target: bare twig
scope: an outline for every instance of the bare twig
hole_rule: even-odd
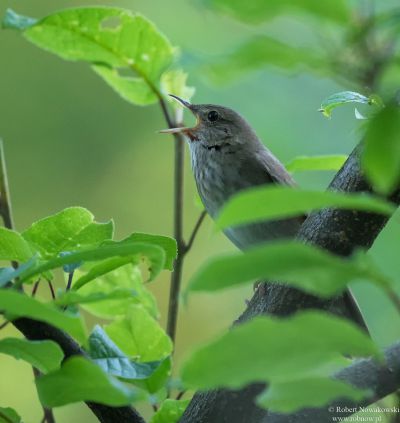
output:
[[[4,150],[4,144],[2,139],[0,139],[0,211],[5,227],[12,230],[14,228],[9,188]]]
[[[205,210],[203,210],[200,215],[196,223],[187,243],[185,247],[184,253],[186,254],[191,248],[193,244],[199,230],[203,222],[205,217],[206,217],[207,213]]]

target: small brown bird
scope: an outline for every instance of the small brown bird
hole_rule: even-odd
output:
[[[160,131],[164,133],[181,133],[187,136],[191,155],[192,168],[199,194],[208,213],[215,219],[221,209],[232,196],[242,190],[261,185],[276,184],[295,186],[296,184],[281,162],[265,147],[249,124],[240,114],[229,108],[210,104],[192,104],[174,95],[170,95],[194,114],[197,119],[197,123],[193,128],[185,127],[174,128]],[[225,229],[225,234],[237,247],[243,250],[263,242],[273,240],[294,238],[307,216],[298,217],[237,226]],[[358,307],[350,292],[346,291],[344,298],[347,309],[355,320],[362,326],[366,327]]]

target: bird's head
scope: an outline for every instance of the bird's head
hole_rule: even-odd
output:
[[[227,107],[209,104],[192,104],[174,95],[170,95],[176,100],[185,107],[191,111],[198,121],[194,127],[182,127],[172,128],[160,131],[163,133],[181,133],[187,136],[192,143],[199,142],[208,145],[220,145],[224,143],[236,144],[245,142],[245,140],[249,140],[255,136],[250,126],[240,114]]]

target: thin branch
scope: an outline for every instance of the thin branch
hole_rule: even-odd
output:
[[[73,271],[68,274],[68,280],[67,282],[66,291],[69,291],[72,285],[73,278],[74,274],[74,271]]]
[[[56,298],[55,291],[51,281],[49,280],[47,280],[48,285],[52,299],[55,300]]]
[[[7,172],[5,157],[3,140],[0,137],[0,211],[4,224],[6,228],[11,230],[14,228],[9,188]]]
[[[207,214],[208,213],[204,210],[203,210],[200,215],[197,221],[186,245],[184,250],[184,254],[187,254],[192,247],[198,232]]]
[[[42,405],[42,407],[44,415],[42,421],[44,422],[51,423],[55,423],[55,419],[53,414],[52,409],[46,407]],[[37,368],[33,367],[32,366],[34,377],[35,379],[39,378],[41,374],[39,370]]]

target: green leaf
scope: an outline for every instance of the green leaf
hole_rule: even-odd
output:
[[[2,22],[2,28],[11,29],[24,30],[32,26],[38,22],[39,20],[28,17],[19,15],[12,10],[8,8]]]
[[[366,255],[357,255],[349,259],[336,256],[318,248],[295,241],[279,241],[252,248],[244,253],[238,252],[210,259],[194,276],[188,285],[188,291],[215,291],[256,280],[276,280],[293,285],[309,293],[323,297],[331,297],[345,289],[347,284],[354,279],[365,278],[370,280],[378,285],[385,287],[387,283],[385,277],[379,273]]]
[[[134,14],[127,10],[110,7],[83,7],[81,8],[63,10],[46,17],[24,31],[24,36],[30,41],[40,47],[58,55],[67,60],[88,62],[95,66],[94,70],[124,98],[136,104],[146,104],[157,101],[160,92],[159,85],[161,75],[173,61],[174,55],[174,50],[167,39],[161,34],[153,24],[140,15]],[[132,71],[132,76],[124,76],[116,70]]]
[[[338,171],[343,165],[347,159],[348,156],[344,155],[322,155],[320,156],[299,156],[294,158],[293,160],[286,164],[286,168],[289,172],[308,171]]]
[[[343,92],[335,93],[327,98],[323,101],[319,110],[323,115],[329,118],[331,117],[333,109],[334,109],[345,104],[351,103],[366,104],[373,105],[373,104],[377,105],[378,101],[376,96],[367,97],[359,93],[350,91],[345,91]]]
[[[394,104],[390,104],[381,111],[376,117],[372,119],[367,129],[365,137],[365,150],[362,159],[362,164],[366,174],[376,190],[382,193],[387,194],[391,192],[398,187],[400,180],[400,107]]]
[[[113,221],[104,224],[93,222],[94,217],[88,210],[78,207],[70,207],[54,215],[47,217],[36,222],[22,234],[24,238],[42,252],[43,256],[53,257],[64,251],[81,248],[85,246],[98,244],[107,239],[112,238],[113,230]]]
[[[290,187],[276,186],[263,186],[243,191],[233,197],[222,210],[217,220],[217,225],[221,228],[272,219],[278,219],[300,215],[307,213],[311,211],[326,208],[335,208],[366,211],[389,215],[393,213],[395,209],[394,206],[381,199],[363,193],[359,194],[347,194],[329,191],[323,192],[304,190]]]
[[[155,413],[149,423],[177,423],[182,416],[186,408],[190,401],[191,400],[180,400],[166,399],[161,405],[158,411]]]
[[[14,260],[23,262],[26,261],[33,256],[33,252],[29,245],[19,233],[15,231],[0,227],[0,260]]]
[[[130,306],[138,303],[142,304],[153,317],[158,317],[157,303],[153,295],[144,285],[139,267],[131,264],[127,264],[99,277],[79,289],[79,294],[84,296],[90,297],[101,292],[106,296],[110,296],[107,300],[90,304],[86,302],[81,307],[94,315],[103,318],[109,318],[113,319],[119,315],[125,315]],[[117,291],[130,291],[131,295],[126,295],[122,298],[113,296]],[[72,285],[74,290],[76,287],[85,276],[85,275],[76,281],[76,285]],[[93,269],[98,268],[94,265],[87,274],[91,274]],[[113,260],[121,260],[120,259],[108,259],[106,262]]]
[[[156,245],[160,247],[165,251],[166,257],[165,264],[165,268],[172,271],[173,269],[173,263],[177,256],[177,244],[175,239],[166,236],[158,235],[143,233],[135,233],[119,242],[124,243],[135,242],[139,242],[149,244]]]
[[[116,379],[109,376],[96,364],[82,357],[74,356],[65,361],[60,369],[36,379],[36,384],[40,400],[43,405],[50,408],[57,407],[72,403],[84,401],[91,401],[112,406],[121,406],[128,405],[133,401],[139,399],[139,393],[135,390],[129,389]]]
[[[118,318],[113,322],[105,327],[105,330],[108,335],[118,346],[124,353],[131,357],[136,357],[139,362],[148,362],[161,360],[170,355],[172,351],[173,346],[171,341],[159,324],[146,310],[142,305],[132,305],[124,318]]]
[[[258,36],[249,40],[235,51],[212,64],[206,66],[206,71],[213,81],[218,84],[226,83],[250,71],[254,71],[269,65],[285,70],[293,72],[305,69],[320,74],[325,74],[329,73],[326,59],[312,50],[289,45],[267,36]]]
[[[85,330],[81,318],[60,311],[50,305],[41,303],[33,298],[27,296],[21,293],[9,290],[0,290],[0,309],[9,314],[14,318],[23,317],[28,317],[40,321],[45,322],[55,327],[65,331],[82,343],[85,341]]]
[[[195,93],[195,88],[187,85],[187,79],[188,75],[180,69],[173,69],[175,70],[168,71],[163,74],[161,78],[161,84],[164,94],[173,94],[189,102]],[[177,110],[183,110],[180,104],[173,99],[167,95],[167,99],[173,107]]]
[[[7,338],[0,340],[0,353],[7,354],[12,356],[17,359],[21,359],[28,362],[39,370],[44,373],[57,369],[59,367],[64,356],[63,352],[57,343],[48,340],[42,341],[29,341],[24,339],[12,338]]]
[[[100,76],[107,84],[125,100],[135,105],[139,105],[143,106],[155,103],[158,99],[156,94],[143,78],[132,76],[124,76],[120,74],[118,69],[103,65],[93,65],[92,68],[96,74]]]
[[[98,261],[113,257],[131,257],[131,261],[136,262],[138,258],[145,257],[150,263],[150,275],[153,280],[165,266],[165,253],[163,249],[155,245],[133,242],[130,243],[110,243],[99,247],[76,252],[49,260],[28,271],[23,273],[21,277],[22,282],[29,279],[34,276],[65,265],[88,261]]]
[[[108,336],[100,326],[96,326],[89,338],[90,355],[94,362],[97,364],[108,374],[126,379],[136,380],[145,379],[152,375],[161,363],[158,361],[146,363],[138,363],[132,360],[124,354]]]
[[[286,413],[292,413],[300,409],[308,407],[321,407],[331,402],[336,399],[345,397],[358,402],[366,396],[366,392],[341,381],[327,378],[314,378],[312,379],[305,379],[283,383],[274,383],[265,391],[257,397],[257,404],[273,412]]]
[[[12,280],[18,277],[24,272],[32,268],[36,265],[38,257],[35,255],[29,260],[27,262],[20,265],[16,269],[13,267],[1,268],[0,271],[0,287],[2,287]]]
[[[15,410],[9,407],[0,407],[0,423],[22,423],[21,417],[19,416]]]
[[[161,390],[161,389],[165,388],[170,378],[171,374],[171,370],[172,366],[171,357],[165,358],[151,376],[146,379],[142,380],[138,380],[134,382],[135,385],[151,394],[155,394]]]
[[[289,0],[270,0],[267,2],[264,0],[250,0],[246,1],[238,0],[203,0],[206,4],[220,11],[228,14],[242,21],[254,24],[260,23],[273,18],[281,14],[289,13],[291,14],[301,12],[338,23],[346,24],[350,18],[350,9],[344,0],[325,0],[321,2],[313,0],[298,0],[294,2]]]
[[[283,383],[303,379],[328,376],[349,362],[342,355],[359,356],[372,356],[381,357],[379,350],[368,336],[352,323],[342,318],[316,311],[301,312],[292,317],[283,319],[274,317],[256,317],[250,321],[234,327],[221,337],[194,352],[183,366],[181,374],[183,382],[189,386],[201,389],[212,389],[220,387],[239,388],[253,382]],[[260,342],[260,340],[271,340],[271,342]],[[292,353],[295,345],[295,355]]]

